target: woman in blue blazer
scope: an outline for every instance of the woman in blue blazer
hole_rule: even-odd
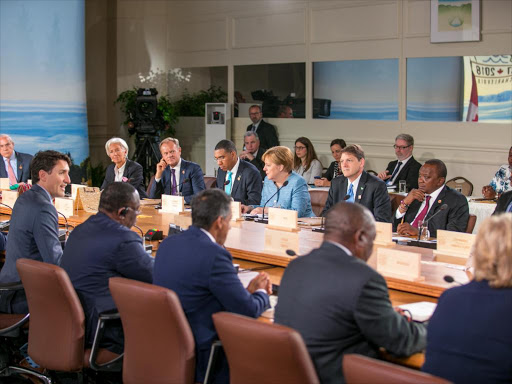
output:
[[[260,206],[242,206],[244,214],[250,212],[254,214],[259,214],[263,213],[263,206],[270,207],[278,207],[284,209],[296,210],[298,213],[298,217],[313,217],[315,216],[312,210],[310,196],[306,182],[303,178],[293,171],[293,154],[289,148],[282,146],[277,146],[268,150],[263,154],[262,159],[265,164],[264,170],[267,176],[264,181]]]
[[[114,164],[107,167],[105,178],[101,186],[101,190],[105,189],[110,184],[114,182],[128,182],[138,191],[140,198],[147,198],[146,190],[144,185],[143,172],[142,166],[136,162],[127,159],[129,149],[127,144],[123,139],[114,137],[107,141],[105,145],[106,152]]]
[[[512,328],[511,324],[512,306],[512,214],[502,214],[486,219],[479,228],[473,252],[475,272],[475,279],[467,284],[445,291],[440,298],[436,309],[428,325],[426,359],[422,369],[427,372],[447,379],[455,383],[512,383]]]

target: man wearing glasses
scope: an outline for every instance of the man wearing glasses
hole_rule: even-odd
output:
[[[141,236],[130,228],[135,225],[140,207],[140,201],[138,192],[130,183],[115,182],[108,185],[101,194],[98,213],[92,216],[72,231],[65,248],[61,263],[61,267],[67,272],[84,308],[86,322],[85,326],[86,348],[92,344],[97,325],[98,318],[100,313],[116,309],[108,287],[109,278],[119,276],[141,281],[152,284],[154,259],[145,252]],[[104,341],[100,346],[119,354],[123,352],[124,339],[121,322],[116,320],[108,323],[106,328]]]
[[[385,181],[388,186],[398,186],[400,180],[405,180],[408,191],[418,188],[418,183],[419,169],[421,168],[421,164],[415,160],[412,154],[414,146],[414,139],[411,135],[405,134],[399,134],[395,140],[394,148],[397,160],[390,162],[386,170],[378,174],[379,178]]]
[[[262,118],[262,108],[258,105],[254,105],[249,108],[249,115],[252,122],[247,128],[247,132],[248,131],[256,132],[260,140],[260,146],[264,148],[269,149],[275,146],[279,146],[279,141],[277,135],[276,130],[274,126],[266,122]]]

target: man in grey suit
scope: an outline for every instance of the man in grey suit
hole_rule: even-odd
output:
[[[222,140],[215,146],[214,155],[219,167],[217,178],[217,187],[225,191],[235,201],[240,202],[245,205],[259,205],[261,201],[261,193],[263,186],[258,169],[253,165],[238,158],[235,144],[229,140]]]
[[[412,322],[394,310],[390,301],[386,283],[383,277],[366,263],[371,254],[376,233],[374,219],[368,209],[361,205],[342,202],[333,207],[327,214],[324,240],[321,247],[302,257],[293,260],[285,270],[279,289],[279,298],[275,313],[275,322],[296,329],[303,337],[322,384],[343,383],[342,361],[344,354],[354,353],[376,357],[381,346],[391,354],[406,356],[422,350],[426,345],[426,329],[423,324]]]
[[[34,184],[32,188],[21,195],[15,203],[11,217],[5,263],[0,273],[0,283],[8,283],[20,281],[16,266],[16,261],[21,258],[26,258],[59,265],[63,252],[58,236],[58,215],[52,201],[55,197],[64,197],[66,185],[71,183],[69,176],[69,169],[71,162],[68,156],[59,152],[50,150],[38,152],[31,163],[32,180]],[[24,292],[18,291],[15,295],[11,292],[0,294],[0,312],[15,313],[26,313],[28,309]]]
[[[6,134],[0,134],[0,154],[2,157],[2,163],[0,166],[0,178],[9,178],[10,185],[26,183],[30,176],[30,164],[33,156],[20,152],[14,151],[14,142],[10,136]]]

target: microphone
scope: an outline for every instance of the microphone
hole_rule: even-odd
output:
[[[425,221],[424,220],[423,226],[427,227],[428,229],[428,224],[430,220],[434,217],[440,212],[448,208],[448,206],[446,203],[442,205],[438,211],[433,214],[430,218]],[[418,241],[420,241],[421,233],[421,228],[419,228],[418,237]]]
[[[459,285],[462,286],[463,284],[457,281],[452,277],[454,276],[449,275],[445,275],[443,278],[445,282],[450,283],[454,283]]]
[[[223,185],[223,189],[225,193],[226,186],[230,184],[231,180],[227,179],[227,181],[226,179]]]
[[[319,228],[313,228],[312,231],[315,232],[319,232],[324,233],[325,231],[325,216],[322,216],[321,219],[321,227]],[[350,195],[346,194],[342,200],[342,202],[344,202],[350,198]]]
[[[186,183],[190,182],[190,180],[191,179],[187,178],[185,179],[179,184],[177,188],[178,194],[178,196],[182,196],[181,187]]]
[[[133,227],[134,227],[138,230],[140,231],[143,242],[143,247],[145,250],[145,238],[143,230],[138,226],[134,224]]]
[[[286,252],[287,255],[292,256],[297,256],[297,255],[295,251],[291,249],[287,249]]]
[[[277,195],[280,190],[281,189],[286,186],[288,185],[288,180],[287,180],[283,183],[282,187],[278,188],[277,189],[275,193],[266,201],[263,207],[263,211],[262,220],[263,222],[265,219],[265,208],[266,206],[275,195]],[[277,185],[274,181],[274,185],[275,183],[277,188]]]
[[[69,235],[69,226],[68,221],[65,215],[62,213],[58,211],[56,212],[63,217],[65,221],[65,227],[66,231],[65,234],[65,241],[66,241]]]

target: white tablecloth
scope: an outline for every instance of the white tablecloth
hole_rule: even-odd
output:
[[[479,226],[486,218],[491,216],[494,211],[496,207],[496,203],[488,203],[484,202],[470,201],[470,199],[479,197],[470,197],[468,199],[469,209],[469,213],[477,216],[477,220],[473,233],[476,234],[478,230]]]

